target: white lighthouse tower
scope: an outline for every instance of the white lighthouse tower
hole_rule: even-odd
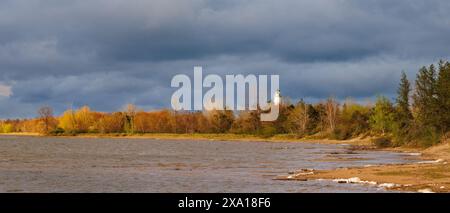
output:
[[[274,105],[279,105],[281,102],[281,96],[279,88],[275,93],[274,95],[274,99],[273,101]]]

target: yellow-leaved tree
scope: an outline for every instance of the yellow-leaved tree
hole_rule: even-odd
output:
[[[67,132],[73,132],[77,130],[77,122],[75,118],[75,114],[74,110],[70,109],[70,110],[65,111],[61,117],[59,119],[59,127],[63,129]]]
[[[88,132],[94,125],[95,121],[93,112],[92,112],[88,106],[83,106],[75,112],[75,119],[77,124],[77,128],[78,132]]]

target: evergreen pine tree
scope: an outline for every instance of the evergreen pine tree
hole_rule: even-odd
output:
[[[439,113],[439,129],[443,132],[450,131],[450,62],[445,62],[441,60],[439,64],[439,71],[436,90],[437,94],[437,105]]]
[[[399,124],[399,128],[403,130],[409,126],[412,119],[412,115],[410,109],[409,97],[411,90],[411,86],[409,81],[405,72],[402,72],[402,75],[399,87],[397,91],[398,97],[397,95],[396,104],[397,104],[396,109],[396,114],[397,120]]]
[[[416,117],[420,125],[428,127],[435,128],[437,123],[437,116],[438,116],[436,108],[437,99],[436,88],[436,73],[434,65],[430,65],[428,69],[426,67],[422,67],[417,75],[415,93],[413,97],[414,103],[413,105],[417,116]]]

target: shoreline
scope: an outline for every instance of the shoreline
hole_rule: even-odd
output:
[[[347,144],[357,149],[379,151],[388,151],[408,153],[417,153],[424,162],[409,164],[389,164],[360,167],[343,168],[331,170],[318,170],[310,171],[307,169],[303,169],[296,173],[289,175],[281,176],[275,180],[295,181],[326,180],[349,184],[364,184],[377,185],[388,190],[423,192],[450,192],[450,167],[447,161],[450,161],[450,144],[448,142],[425,149],[421,148],[408,147],[386,148],[377,148],[371,145],[370,137],[363,139],[359,138],[347,140],[337,140],[321,139],[295,138],[285,135],[279,135],[268,138],[264,138],[252,135],[226,134],[180,134],[158,133],[136,134],[132,135],[126,134],[87,134],[56,136],[51,136],[34,133],[0,133],[0,136],[18,136],[41,137],[84,138],[108,138],[115,139],[119,138],[140,139],[151,139],[158,140],[162,139],[175,140],[189,140],[243,142],[271,142],[308,143],[331,144]]]
[[[74,135],[45,135],[37,133],[0,133],[0,136],[21,136],[40,137],[83,138],[106,138],[145,139],[153,139],[160,140],[158,139],[179,140],[193,140],[216,141],[227,141],[234,142],[232,141],[247,142],[273,142],[304,143],[333,144],[344,144],[358,146],[364,146],[373,148],[370,139],[372,138],[364,138],[366,139],[357,138],[345,140],[338,140],[314,138],[296,138],[291,135],[276,135],[268,138],[253,135],[239,134],[234,134],[228,133],[224,134],[202,133],[201,134],[197,133],[192,134],[184,133],[151,133],[137,134],[115,133],[106,134],[94,133],[82,133]]]
[[[450,160],[450,144],[448,142],[425,149],[420,151],[420,157],[424,161],[408,164],[398,164],[368,165],[364,167],[358,167],[342,168],[331,170],[313,170],[303,169],[290,175],[286,175],[275,179],[277,180],[292,181],[326,180],[344,184],[361,184],[374,185],[389,190],[409,192],[434,193],[446,193],[450,192],[450,166],[448,163]],[[385,149],[395,151],[397,149]]]

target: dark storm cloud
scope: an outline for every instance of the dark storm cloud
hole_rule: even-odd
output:
[[[106,111],[115,110],[130,102],[145,108],[168,107],[172,90],[169,86],[171,77],[179,73],[192,74],[193,65],[203,65],[207,73],[231,74],[248,73],[280,74],[282,92],[294,99],[305,98],[313,100],[323,98],[331,94],[343,98],[350,96],[361,99],[368,98],[380,93],[393,96],[400,70],[405,70],[412,76],[420,65],[431,63],[450,55],[450,3],[444,0],[356,1],[335,0],[303,1],[292,0],[280,1],[257,0],[237,1],[209,1],[203,0],[181,1],[130,1],[108,0],[76,1],[46,0],[9,1],[0,1],[0,86],[12,88],[12,96],[0,96],[0,117],[33,115],[36,107],[45,104],[53,105],[60,112],[72,104],[76,106],[88,104],[93,108]]]

